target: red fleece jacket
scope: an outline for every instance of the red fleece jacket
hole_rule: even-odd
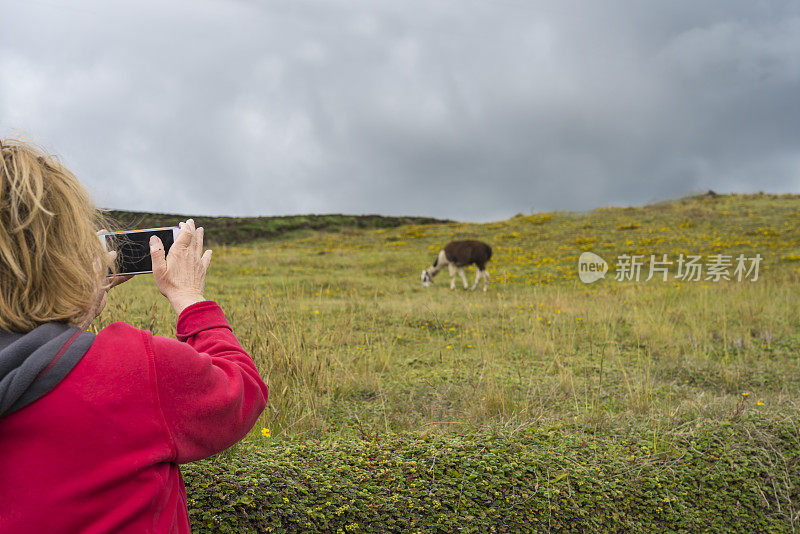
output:
[[[178,465],[207,457],[228,448],[247,434],[266,405],[267,389],[249,355],[243,350],[230,328],[219,306],[211,300],[189,305],[177,319],[177,340],[159,336],[124,323],[113,323],[100,332],[87,352],[70,373],[45,396],[0,420],[0,534],[45,533],[190,533],[185,488]]]

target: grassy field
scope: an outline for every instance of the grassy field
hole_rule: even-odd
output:
[[[270,387],[269,405],[248,438],[219,457],[232,459],[257,446],[295,457],[277,446],[302,442],[329,443],[375,442],[401,435],[410,443],[417,439],[532,439],[530,432],[549,432],[564,437],[559,443],[579,443],[593,435],[612,444],[636,435],[638,447],[654,456],[673,453],[673,468],[698,447],[692,439],[733,425],[732,443],[707,438],[725,452],[736,446],[735,434],[762,436],[754,446],[773,467],[750,489],[754,499],[787,528],[798,526],[796,462],[770,445],[778,434],[796,453],[800,448],[797,429],[800,395],[800,196],[706,195],[634,208],[604,208],[584,213],[542,213],[486,224],[445,223],[366,229],[344,225],[325,232],[302,228],[274,239],[215,248],[205,296],[218,301]],[[468,237],[484,239],[494,247],[489,292],[450,290],[446,269],[424,290],[418,276],[448,240]],[[115,290],[96,328],[120,319],[162,335],[174,335],[175,316],[147,276],[140,276]],[[704,263],[714,254],[762,256],[757,279],[706,281],[676,280],[677,265],[671,265],[669,279],[645,280],[650,255],[701,255]],[[588,285],[578,281],[577,260],[582,251],[596,252],[611,264],[606,278]],[[613,275],[618,255],[644,254],[642,281],[617,281]],[[628,460],[609,444],[599,469]],[[758,429],[778,427],[775,435]],[[207,525],[217,520],[205,514]]]
[[[249,439],[262,441],[262,428],[269,429],[271,438],[364,435],[397,431],[472,433],[488,431],[510,434],[528,426],[567,425],[582,430],[623,433],[632,427],[649,428],[656,448],[662,435],[705,419],[735,419],[744,411],[770,416],[797,417],[800,394],[800,321],[797,296],[800,291],[800,197],[757,195],[689,198],[637,208],[604,208],[585,213],[536,214],[488,224],[407,225],[388,229],[342,229],[337,232],[300,231],[282,239],[215,247],[206,296],[220,302],[243,345],[249,350],[270,387],[270,405]],[[680,254],[762,254],[757,281],[676,281],[672,265],[670,281],[615,281],[613,260],[622,254],[668,254],[673,261]],[[446,269],[426,291],[418,277],[446,241],[464,236],[485,239],[494,246],[489,292],[450,291]],[[121,319],[163,335],[173,335],[175,318],[146,275],[116,289],[98,326]],[[612,265],[605,279],[586,286],[577,279],[577,258],[584,249],[598,253]]]

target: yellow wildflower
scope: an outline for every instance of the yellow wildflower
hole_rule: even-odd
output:
[[[261,433],[263,437],[268,438],[272,437],[271,436],[270,430],[267,428],[262,428],[262,429]]]

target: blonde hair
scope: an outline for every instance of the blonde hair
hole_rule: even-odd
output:
[[[28,332],[40,324],[51,321],[61,321],[77,324],[90,312],[102,276],[108,268],[115,272],[96,233],[101,228],[112,230],[109,219],[94,204],[85,188],[70,171],[53,156],[29,143],[11,139],[0,139],[0,281],[0,328],[9,331]]]

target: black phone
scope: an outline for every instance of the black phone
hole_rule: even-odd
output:
[[[130,231],[114,232],[98,236],[107,251],[117,251],[118,275],[152,273],[152,268],[149,241],[152,235],[158,236],[163,243],[166,255],[176,238],[180,228],[174,227],[164,227]]]

